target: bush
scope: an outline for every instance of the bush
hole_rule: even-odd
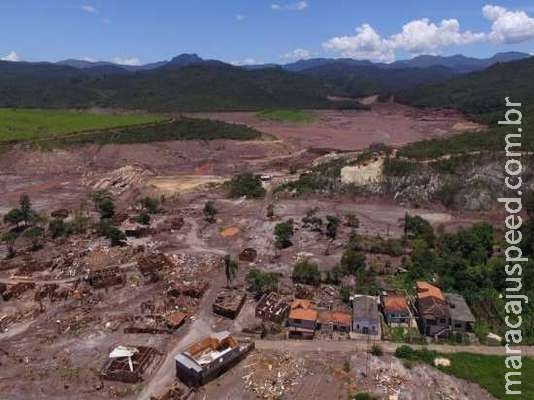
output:
[[[291,246],[292,244],[291,239],[294,233],[293,228],[293,224],[292,220],[290,220],[282,223],[278,223],[275,227],[274,231],[275,239],[275,246],[279,249],[283,249]]]
[[[376,400],[376,397],[375,397],[370,394],[365,392],[361,392],[359,393],[358,393],[352,397],[352,400]]]
[[[395,353],[395,357],[409,360],[414,358],[415,350],[411,347],[406,345],[402,345],[396,349],[394,355]]]
[[[317,264],[310,262],[306,260],[298,263],[294,266],[292,275],[292,279],[296,282],[317,286],[321,283],[321,273]]]
[[[143,211],[139,213],[136,218],[136,222],[143,225],[149,225],[151,220],[151,218],[149,214],[145,211]]]
[[[349,248],[345,250],[342,256],[341,262],[341,267],[349,274],[355,275],[359,272],[365,270],[366,266],[366,259],[365,254],[359,251],[355,250]]]
[[[246,172],[238,175],[233,178],[229,183],[230,191],[230,196],[235,198],[236,197],[246,196],[252,198],[261,198],[265,196],[266,190],[263,188],[261,180],[259,176],[257,176],[250,172]]]
[[[384,354],[383,350],[381,346],[377,344],[375,344],[371,347],[370,352],[373,356],[381,356]]]
[[[155,214],[159,212],[159,200],[156,198],[154,198],[147,196],[140,200],[140,204],[146,212],[151,214]]]
[[[278,287],[278,276],[274,273],[267,272],[263,272],[253,267],[248,273],[246,277],[246,281],[250,286],[250,290],[258,294],[262,294],[274,291],[276,291]]]
[[[52,220],[49,223],[49,230],[51,235],[54,239],[59,237],[65,235],[67,231],[67,229],[66,225],[62,219],[57,218]]]

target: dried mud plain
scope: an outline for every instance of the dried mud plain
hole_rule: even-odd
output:
[[[308,126],[263,121],[251,113],[217,113],[196,115],[247,124],[276,137],[272,140],[242,142],[218,140],[170,142],[130,145],[87,146],[42,152],[19,145],[0,154],[0,215],[15,206],[21,193],[28,193],[36,210],[45,213],[62,208],[75,210],[94,188],[107,188],[114,193],[119,211],[128,213],[132,203],[142,195],[165,196],[164,211],[153,219],[149,236],[129,240],[126,247],[110,248],[107,241],[87,235],[47,242],[39,252],[24,251],[13,261],[0,263],[0,283],[34,282],[37,287],[22,294],[18,299],[0,303],[3,331],[0,335],[0,398],[14,400],[43,399],[147,399],[164,391],[175,380],[174,355],[188,345],[211,333],[227,329],[241,336],[243,329],[258,326],[254,313],[255,300],[249,297],[238,318],[233,321],[212,314],[211,305],[219,290],[227,284],[220,261],[227,252],[235,257],[245,248],[252,247],[259,253],[253,264],[262,269],[287,275],[296,260],[309,256],[325,270],[337,265],[350,228],[342,227],[333,245],[319,235],[297,227],[293,247],[278,253],[273,247],[274,224],[292,217],[299,222],[309,208],[318,207],[319,215],[352,212],[361,220],[361,234],[399,237],[402,232],[398,221],[407,211],[427,217],[435,224],[453,228],[484,217],[476,214],[453,215],[439,208],[409,210],[387,199],[343,197],[337,198],[314,197],[276,201],[274,220],[265,216],[270,194],[263,200],[229,199],[218,183],[245,169],[274,176],[267,190],[290,176],[290,169],[306,170],[316,158],[331,150],[357,150],[379,141],[396,146],[421,139],[458,133],[468,129],[480,129],[453,111],[424,112],[394,104],[378,104],[370,111],[318,111],[318,119]],[[403,399],[492,399],[484,390],[424,366],[410,370],[393,364],[399,362],[389,355],[375,358],[363,352],[280,351],[256,350],[234,370],[191,395],[196,400],[227,399],[282,398],[275,395],[283,385],[283,399],[346,399],[349,392],[368,390],[386,397],[403,388]],[[179,298],[192,317],[171,335],[123,333],[144,302],[151,302],[159,309],[168,309],[167,284],[184,278],[209,280],[209,289],[201,299]],[[102,381],[98,375],[112,348],[117,345],[152,346],[161,353],[141,383],[130,384]],[[125,278],[122,285],[86,291],[75,283],[94,270],[115,265]],[[139,272],[137,261],[142,254],[166,253],[173,262],[161,271],[159,282],[152,282]],[[35,289],[51,283],[71,294],[61,301],[35,301]],[[216,224],[205,224],[201,210],[207,200],[214,200],[218,210]],[[244,289],[244,278],[252,264],[241,261],[235,286]],[[181,220],[181,226],[173,227],[172,220]]]

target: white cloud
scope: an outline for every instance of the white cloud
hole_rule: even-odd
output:
[[[509,44],[514,44],[534,39],[534,18],[530,17],[525,11],[518,10],[512,11],[500,6],[490,5],[485,5],[482,10],[484,17],[492,22],[492,27],[489,36],[490,39],[498,42]]]
[[[112,22],[111,20],[107,18],[103,18],[102,20],[101,18],[101,22],[106,25],[110,25]]]
[[[113,63],[121,65],[133,66],[140,65],[140,61],[139,58],[135,57],[129,57],[125,58],[115,57],[112,61],[113,61]]]
[[[246,19],[247,18],[246,16],[241,14],[237,14],[235,17],[236,20],[238,21],[242,21]]]
[[[403,49],[410,53],[415,54],[433,53],[449,46],[463,45],[480,41],[485,39],[485,33],[474,33],[470,31],[461,31],[459,21],[455,19],[444,19],[437,25],[431,22],[426,18],[412,21],[403,26],[402,31],[398,34],[393,35],[391,39],[394,49]]]
[[[245,58],[245,59],[237,61],[232,61],[229,63],[236,66],[240,66],[255,65],[260,64],[262,63],[253,58]]]
[[[364,24],[356,28],[356,35],[352,36],[344,36],[332,38],[323,44],[324,49],[332,50],[340,52],[343,57],[350,57],[360,59],[369,59],[375,61],[394,61],[394,50],[389,40],[384,39],[368,24]]]
[[[308,50],[300,48],[298,48],[290,52],[282,55],[281,57],[282,59],[291,60],[298,60],[309,59],[312,55],[312,53]]]
[[[15,62],[21,61],[21,59],[18,54],[14,51],[11,51],[10,53],[1,58],[0,59],[0,60],[4,61],[8,61]]]
[[[86,4],[82,5],[79,7],[84,11],[91,14],[97,14],[98,12],[98,10],[94,7],[90,5]]]
[[[356,35],[335,37],[322,44],[325,49],[340,52],[342,56],[375,61],[392,62],[395,58],[395,51],[403,50],[414,55],[421,54],[435,53],[447,47],[463,45],[486,39],[485,33],[474,33],[470,31],[461,31],[459,20],[453,19],[442,20],[438,25],[428,19],[412,20],[403,26],[401,32],[386,38],[382,37],[370,24],[363,24],[356,29]]]
[[[289,3],[283,4],[275,3],[271,4],[271,9],[279,11],[285,10],[288,11],[301,11],[305,10],[308,6],[308,5],[307,1],[298,1],[294,3]]]

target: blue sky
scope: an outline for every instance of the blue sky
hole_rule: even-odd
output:
[[[464,54],[481,57],[512,50],[534,52],[534,5],[532,0],[506,1],[450,0],[446,1],[380,0],[369,1],[351,0],[271,0],[152,0],[0,0],[0,58],[12,60],[53,61],[69,58],[116,61],[133,64],[164,60],[185,52],[194,52],[206,58],[215,58],[236,63],[288,62],[295,59],[320,56],[370,59],[388,62],[421,54]]]

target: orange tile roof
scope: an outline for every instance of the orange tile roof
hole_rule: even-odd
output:
[[[291,305],[291,310],[289,314],[289,318],[294,319],[307,320],[312,321],[316,321],[318,317],[318,312],[315,310],[313,301],[308,300],[300,299],[295,299]]]
[[[420,281],[416,283],[417,292],[417,296],[419,299],[423,299],[431,297],[437,299],[441,301],[445,301],[445,298],[442,292],[439,288],[426,282]]]
[[[352,322],[352,318],[350,314],[344,312],[336,311],[325,311],[320,313],[319,318],[322,322],[332,322],[339,325],[348,325],[350,326]]]
[[[387,312],[391,312],[401,310],[407,310],[408,306],[406,296],[397,294],[390,294],[385,296],[383,302],[384,300],[384,310]]]

